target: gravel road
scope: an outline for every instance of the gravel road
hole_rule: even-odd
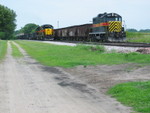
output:
[[[130,109],[121,105],[120,103],[109,97],[101,93],[92,87],[79,80],[75,78],[71,75],[64,71],[59,68],[49,67],[43,66],[29,56],[28,56],[26,52],[16,44],[19,48],[19,50],[23,53],[24,57],[17,59],[12,57],[11,53],[12,51],[10,42],[8,42],[8,49],[6,58],[0,65],[0,113],[130,113]]]

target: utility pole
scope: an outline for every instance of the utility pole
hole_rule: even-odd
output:
[[[57,28],[59,28],[59,21],[57,21]]]

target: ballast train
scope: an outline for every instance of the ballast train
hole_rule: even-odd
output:
[[[77,41],[95,41],[112,42],[121,42],[125,41],[126,34],[123,26],[122,25],[122,17],[119,15],[115,13],[102,13],[104,14],[99,14],[97,17],[93,18],[93,24],[87,24],[72,26],[53,30],[53,27],[50,25],[45,25],[47,26],[51,26],[48,31],[46,31],[47,27],[42,27],[42,30],[38,29],[40,30],[37,29],[35,34],[30,36],[30,39],[40,39],[44,40],[45,39],[60,40]],[[26,39],[29,39],[29,37],[26,37]],[[49,32],[47,35],[46,32]],[[43,26],[45,26],[44,24]]]

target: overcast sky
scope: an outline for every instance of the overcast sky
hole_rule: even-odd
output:
[[[39,25],[46,24],[52,24],[56,29],[58,26],[58,20],[59,22],[59,27],[65,27],[73,25],[78,25],[92,22],[92,18],[96,16],[100,13],[108,12],[109,13],[113,12],[121,15],[126,24],[127,28],[144,29],[150,29],[150,0],[0,0],[0,4],[6,6],[11,9],[15,11],[17,15],[17,29],[19,29],[25,25],[26,24],[30,23],[34,23]]]

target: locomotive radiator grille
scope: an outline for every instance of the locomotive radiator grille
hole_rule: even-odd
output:
[[[122,23],[119,21],[109,21],[109,32],[121,32],[122,28]]]
[[[45,35],[52,35],[53,34],[53,30],[51,29],[45,29]]]

